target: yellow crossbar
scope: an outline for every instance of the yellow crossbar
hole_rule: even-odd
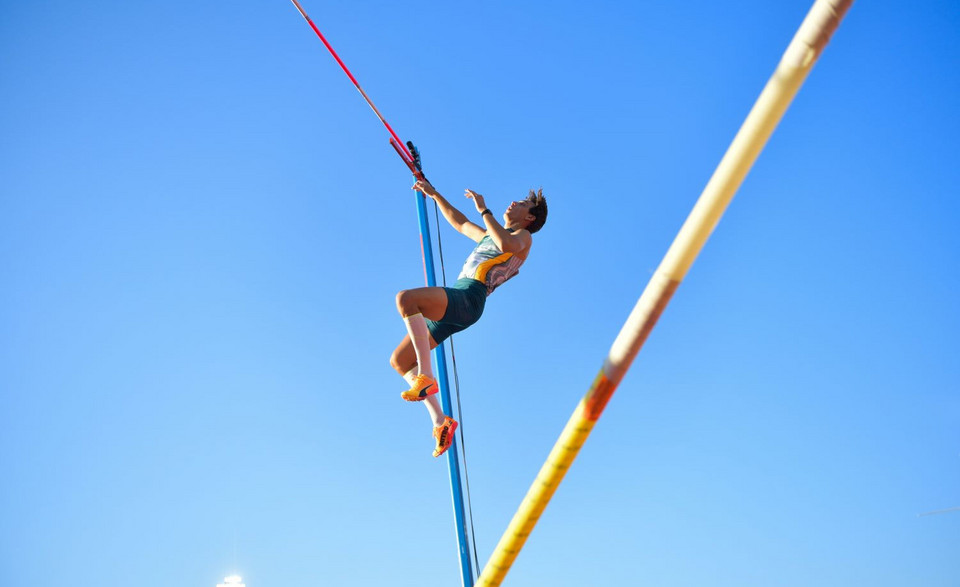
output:
[[[758,99],[614,342],[598,375],[572,415],[478,579],[478,587],[495,587],[500,585],[606,405],[679,285],[723,214],[743,180],[850,6],[854,0],[816,0]]]

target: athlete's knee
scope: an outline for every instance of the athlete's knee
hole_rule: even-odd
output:
[[[401,315],[408,316],[417,313],[419,310],[419,306],[415,298],[415,294],[410,290],[401,290],[396,296],[396,302],[397,308]]]

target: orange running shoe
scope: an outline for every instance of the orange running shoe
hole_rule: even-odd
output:
[[[427,397],[438,392],[437,382],[432,378],[423,374],[419,374],[414,380],[412,387],[408,390],[401,393],[401,396],[404,400],[414,402],[423,400]]]
[[[436,440],[436,447],[433,453],[433,457],[438,457],[447,451],[453,442],[456,429],[458,426],[458,422],[450,417],[445,416],[443,423],[439,426],[434,427],[433,431],[433,435]]]

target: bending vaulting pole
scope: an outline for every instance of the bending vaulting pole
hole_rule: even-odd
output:
[[[401,157],[417,178],[423,178],[422,174],[416,169],[413,163],[414,159],[404,143],[398,136],[362,88],[336,52],[305,11],[298,0],[291,0],[298,11],[322,42],[367,103],[388,131],[392,138],[391,143]]]
[[[477,581],[479,587],[499,586],[623,377],[717,223],[798,90],[854,0],[817,0],[789,45],[776,69],[707,185],[613,344],[598,375],[571,417]]]

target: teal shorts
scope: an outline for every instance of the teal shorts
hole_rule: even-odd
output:
[[[481,316],[484,308],[487,295],[486,286],[479,281],[468,278],[461,278],[451,287],[444,287],[447,297],[447,308],[442,318],[438,321],[426,320],[428,329],[435,342],[440,343],[453,334],[465,329],[476,322]]]

